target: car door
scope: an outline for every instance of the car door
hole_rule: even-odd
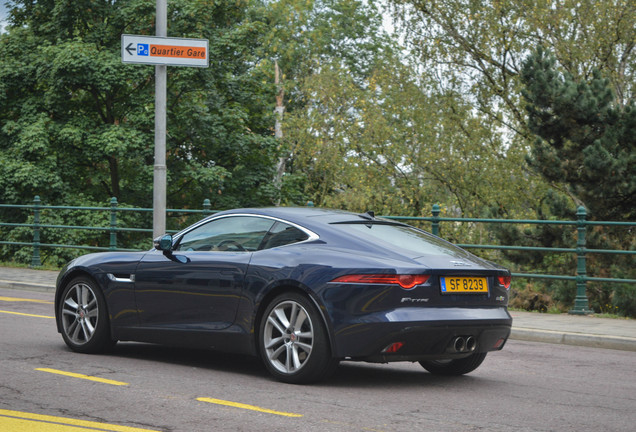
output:
[[[141,326],[180,330],[221,330],[230,326],[234,321],[241,296],[244,279],[253,251],[257,250],[265,235],[273,224],[274,220],[253,216],[240,215],[220,217],[198,225],[175,240],[173,251],[165,252],[154,250],[145,255],[140,262],[136,272],[135,285],[135,295]]]

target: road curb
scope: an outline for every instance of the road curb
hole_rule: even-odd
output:
[[[56,288],[48,284],[42,284],[30,282],[20,282],[16,281],[0,280],[0,288],[31,291],[46,292],[54,292]]]
[[[607,335],[602,335],[546,330],[513,327],[511,333],[510,339],[517,340],[549,343],[598,348],[611,349],[636,352],[636,338],[623,337]]]

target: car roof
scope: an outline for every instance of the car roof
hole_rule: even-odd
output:
[[[217,213],[213,216],[236,214],[251,214],[268,216],[283,219],[303,225],[308,224],[312,225],[316,223],[322,225],[336,222],[359,221],[372,218],[370,214],[358,214],[342,210],[310,207],[267,207],[265,208],[253,208],[235,209]]]

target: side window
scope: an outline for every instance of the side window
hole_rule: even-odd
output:
[[[230,216],[213,220],[190,231],[182,237],[176,249],[182,251],[253,251],[257,249],[274,223],[274,221],[264,218],[248,216]]]
[[[276,223],[267,234],[260,249],[267,249],[303,241],[309,238],[307,234],[301,230],[295,227],[282,222],[276,222]]]

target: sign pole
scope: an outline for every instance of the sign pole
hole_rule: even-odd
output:
[[[167,176],[166,155],[167,81],[167,66],[208,67],[209,63],[208,46],[210,42],[206,39],[178,38],[167,38],[167,0],[156,0],[156,36],[131,35],[121,34],[121,54],[123,63],[150,64],[155,65],[155,144],[153,174],[153,233],[154,239],[166,233]]]
[[[166,231],[166,197],[167,193],[166,142],[166,123],[167,65],[155,65],[155,146],[153,192],[153,237],[157,237],[163,235]],[[167,37],[167,0],[156,0],[156,35],[162,37]]]

